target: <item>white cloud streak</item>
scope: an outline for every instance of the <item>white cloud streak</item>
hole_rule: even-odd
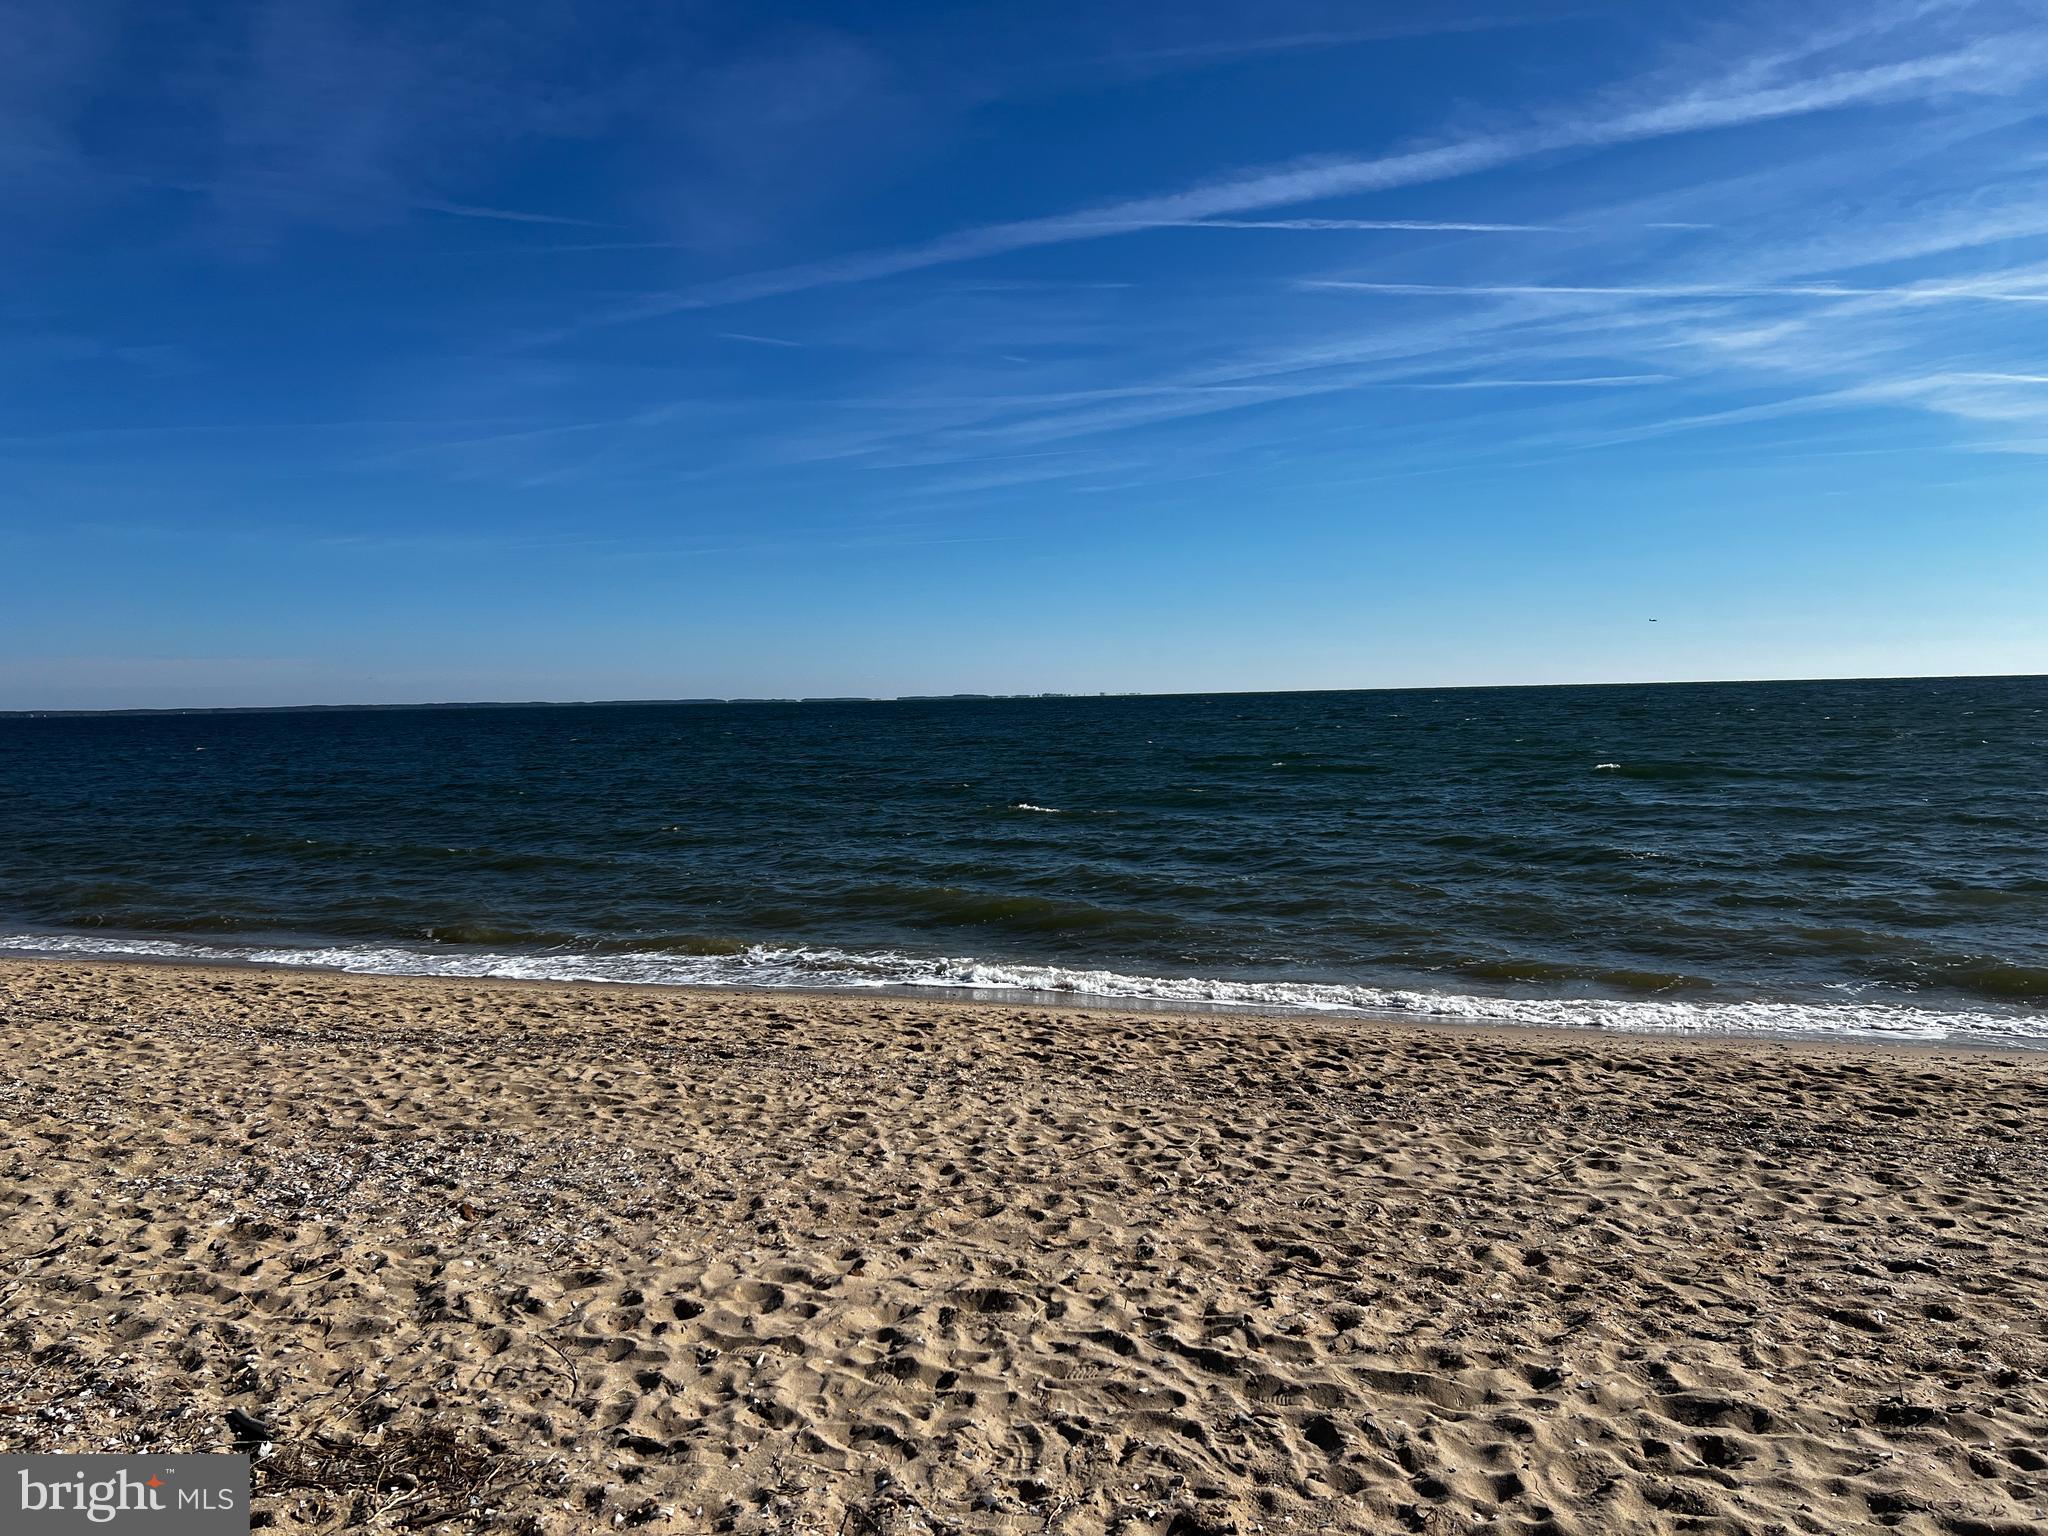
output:
[[[1309,218],[1259,220],[1224,218],[1172,221],[1156,227],[1179,228],[1321,232],[1358,231],[1405,231],[1493,233],[1576,233],[1582,231],[1571,225],[1529,223],[1407,219]],[[1709,224],[1677,221],[1658,221],[1641,224],[1642,229],[1705,230],[1715,227]]]
[[[1560,388],[1625,388],[1671,382],[1674,377],[1669,374],[1640,374],[1563,378],[1480,378],[1443,382],[1428,382],[1408,384],[1403,387],[1426,390],[1527,389]]]
[[[1158,227],[1212,229],[1320,231],[1423,231],[1505,233],[1561,232],[1559,226],[1538,224],[1431,220],[1381,220],[1334,218],[1315,218],[1260,220],[1216,218],[1167,222]]]
[[[1856,287],[1832,284],[1692,285],[1446,284],[1320,280],[1305,280],[1293,285],[1306,290],[1334,290],[1390,295],[1477,297],[1512,297],[1545,296],[1671,299],[1810,298],[1830,300],[1884,298],[1908,303],[1958,301],[2037,304],[2048,303],[2048,292],[1999,290],[1970,283],[1924,283],[1876,287]]]
[[[796,340],[744,332],[723,331],[716,334],[722,339],[737,341],[756,345],[789,349],[803,349],[809,344]]]
[[[2040,38],[2021,34],[1982,40],[1972,46],[1877,66],[1838,70],[1794,83],[1732,90],[1725,85],[1696,89],[1651,105],[1365,159],[1322,159],[1281,166],[1182,190],[1068,214],[999,223],[961,230],[926,243],[755,273],[653,297],[595,318],[593,324],[626,323],[819,288],[867,281],[1012,252],[1458,178],[1553,153],[1585,150],[1936,94],[2012,92],[2038,76],[2045,62]]]
[[[550,214],[428,199],[413,199],[410,205],[421,211],[468,219],[514,223],[601,229],[618,227],[599,221]]]

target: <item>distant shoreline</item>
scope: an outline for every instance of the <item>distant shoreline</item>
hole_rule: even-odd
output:
[[[1079,702],[1102,699],[1179,699],[1426,694],[1630,688],[1689,688],[1993,681],[2048,681],[2048,673],[2010,673],[1645,680],[1621,679],[1576,682],[1413,684],[1345,688],[1058,692],[907,694],[891,696],[718,696],[629,699],[566,699],[320,703],[260,705],[131,707],[99,709],[0,709],[0,719],[313,714],[420,711],[753,706],[967,703],[1050,701]]]

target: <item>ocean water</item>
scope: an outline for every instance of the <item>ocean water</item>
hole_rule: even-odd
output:
[[[947,988],[1639,1029],[1857,1035],[2048,1044],[2048,678],[1001,700],[562,706],[200,715],[0,718],[0,948],[309,964],[357,970],[728,985]]]

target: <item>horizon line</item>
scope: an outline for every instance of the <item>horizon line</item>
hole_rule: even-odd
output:
[[[1578,682],[1411,684],[1324,688],[1061,691],[1003,693],[963,692],[894,695],[718,696],[628,698],[464,700],[234,705],[190,705],[0,709],[0,719],[299,713],[329,713],[416,710],[691,707],[720,706],[1017,702],[1058,700],[1216,698],[1318,694],[1458,692],[1591,688],[1752,686],[1772,684],[2015,681],[2048,681],[2048,672],[1991,672],[1668,679],[1613,679]]]

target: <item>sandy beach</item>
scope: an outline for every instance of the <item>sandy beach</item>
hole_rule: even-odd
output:
[[[1355,1019],[1147,1014],[847,996],[554,986],[40,961],[0,962],[5,1241],[0,1258],[0,1444],[9,1449],[258,1448],[258,1525],[280,1530],[879,1532],[1901,1532],[2015,1536],[2048,1527],[2048,1058],[2009,1054],[1407,1027]]]

